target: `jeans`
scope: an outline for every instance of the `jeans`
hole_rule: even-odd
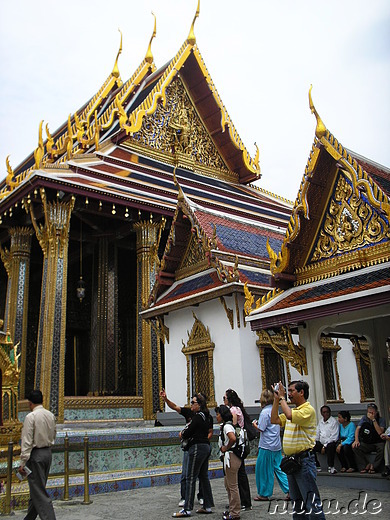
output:
[[[188,511],[192,511],[194,503],[196,481],[198,477],[202,487],[204,503],[203,508],[210,508],[214,506],[212,492],[208,474],[208,463],[211,451],[209,444],[193,444],[188,451],[188,469],[186,485],[185,502],[184,509]]]
[[[189,459],[188,455],[188,451],[183,451],[183,455],[182,470],[180,482],[181,488],[181,499],[183,500],[185,499],[186,485],[188,469],[188,459]]]
[[[288,476],[289,491],[293,507],[293,519],[298,520],[302,518],[303,514],[305,519],[313,519],[325,520],[325,516],[322,509],[322,505],[316,481],[317,472],[314,454],[311,453],[301,459],[301,469],[297,472]]]

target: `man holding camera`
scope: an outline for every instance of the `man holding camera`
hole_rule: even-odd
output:
[[[316,429],[316,412],[307,399],[309,395],[309,384],[304,381],[292,381],[288,387],[288,396],[290,403],[296,405],[292,410],[286,402],[286,391],[281,382],[273,387],[274,399],[271,414],[271,424],[278,424],[284,429],[283,444],[283,451],[286,456],[293,456],[295,465],[294,472],[287,475],[288,479],[290,496],[293,503],[293,518],[297,520],[304,514],[306,518],[325,520],[316,480],[317,473],[315,459],[312,449],[315,445]],[[283,413],[279,415],[279,404]]]

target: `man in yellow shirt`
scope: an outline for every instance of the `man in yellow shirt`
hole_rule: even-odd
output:
[[[293,456],[301,463],[296,472],[287,475],[288,479],[290,496],[293,502],[293,519],[300,519],[304,513],[306,518],[325,520],[316,480],[317,473],[314,454],[311,449],[315,446],[316,428],[316,412],[307,399],[309,395],[309,384],[304,381],[292,381],[288,387],[288,396],[290,403],[296,405],[292,410],[286,402],[286,392],[281,382],[276,392],[274,388],[274,399],[271,414],[271,424],[278,424],[284,429],[283,444],[283,451],[286,456]],[[279,415],[279,404],[283,413]]]

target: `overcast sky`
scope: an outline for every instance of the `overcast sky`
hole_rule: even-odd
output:
[[[295,201],[314,136],[315,120],[308,106],[308,92],[311,83],[314,104],[326,126],[345,147],[382,164],[390,167],[390,0],[241,0],[201,0],[200,15],[195,24],[195,34],[201,54],[222,100],[247,149],[254,157],[256,141],[260,149],[261,187]],[[39,122],[43,119],[52,132],[95,94],[112,70],[120,41],[119,27],[123,34],[123,51],[119,59],[119,70],[124,81],[129,78],[144,58],[153,29],[152,10],[157,18],[157,36],[151,44],[156,66],[160,67],[174,56],[188,35],[198,0],[67,0],[63,2],[44,0],[0,0],[0,180],[6,176],[6,155],[14,169],[37,146]]]

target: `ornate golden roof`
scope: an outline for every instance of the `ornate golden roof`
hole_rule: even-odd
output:
[[[268,250],[271,261],[271,271],[274,276],[284,272],[291,275],[304,269],[308,259],[303,257],[300,266],[293,262],[290,253],[294,248],[296,239],[301,232],[303,223],[311,221],[319,223],[325,214],[317,215],[316,211],[325,211],[326,204],[316,208],[312,205],[309,212],[308,194],[319,181],[325,183],[322,190],[328,197],[328,203],[331,195],[331,183],[335,190],[339,172],[341,172],[351,186],[352,193],[355,198],[360,200],[363,195],[375,210],[389,221],[390,217],[390,201],[389,196],[374,179],[372,173],[368,173],[362,165],[357,156],[343,147],[324,125],[313,104],[310,87],[309,96],[309,103],[311,111],[315,114],[317,122],[314,141],[292,212],[290,220],[280,252],[276,253],[268,244]],[[325,151],[328,155],[328,162],[325,166]],[[322,167],[323,173],[318,173]],[[316,236],[312,235],[313,241]]]
[[[156,20],[154,16],[154,28],[145,57],[138,68],[129,80],[123,84],[118,67],[118,59],[122,49],[122,34],[119,48],[112,71],[102,86],[86,105],[73,115],[69,115],[67,122],[52,135],[46,123],[46,142],[42,136],[43,120],[39,126],[38,145],[34,153],[34,157],[30,156],[18,170],[14,172],[7,157],[7,176],[4,184],[0,186],[0,201],[6,197],[36,170],[65,166],[69,160],[87,152],[98,151],[103,142],[109,140],[113,133],[118,134],[122,129],[126,136],[132,136],[140,130],[145,118],[154,114],[160,105],[165,106],[167,99],[167,89],[179,75],[186,80],[187,69],[192,68],[202,81],[203,89],[207,89],[207,99],[206,116],[212,99],[212,110],[216,107],[220,114],[220,128],[208,128],[218,149],[226,146],[227,168],[237,176],[237,181],[245,183],[260,178],[259,153],[257,146],[254,159],[250,156],[232,122],[212,81],[196,43],[194,28],[195,21],[199,15],[199,3],[187,38],[173,59],[159,71],[156,70],[150,44],[156,35]],[[191,60],[190,65],[183,69],[186,60]],[[229,137],[227,143],[225,138],[226,133]],[[188,86],[188,92],[194,87]],[[138,100],[136,93],[141,93]],[[196,105],[196,96],[193,96]]]

